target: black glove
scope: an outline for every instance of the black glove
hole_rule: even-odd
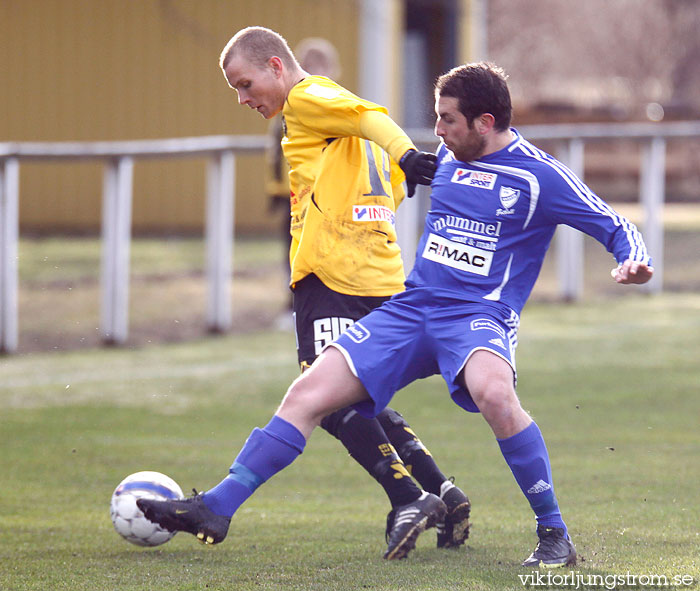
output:
[[[424,152],[420,152],[410,148],[400,159],[399,165],[404,172],[406,177],[407,187],[407,196],[412,198],[417,184],[426,185],[430,185],[435,173],[437,166],[437,158],[435,154]]]

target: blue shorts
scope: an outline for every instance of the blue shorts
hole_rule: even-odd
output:
[[[451,299],[437,298],[430,289],[414,288],[396,295],[350,327],[332,345],[343,354],[352,372],[360,379],[371,399],[355,406],[358,412],[368,418],[374,417],[388,405],[395,392],[416,380],[440,373],[446,382],[451,396],[458,405],[471,412],[479,411],[462,382],[461,372],[470,356],[477,350],[489,350],[512,365],[515,380],[515,350],[517,343],[518,315],[513,311],[509,317],[502,317],[497,308],[482,304]]]

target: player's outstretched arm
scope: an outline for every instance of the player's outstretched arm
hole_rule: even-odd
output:
[[[360,131],[362,136],[373,141],[383,148],[398,163],[405,175],[408,189],[406,196],[410,197],[415,193],[416,184],[429,185],[433,179],[437,166],[437,159],[434,154],[418,151],[410,139],[400,127],[387,115],[378,111],[364,111],[360,117]]]
[[[643,284],[647,282],[652,278],[654,269],[644,263],[627,259],[623,263],[611,271],[611,275],[616,282],[622,284]]]

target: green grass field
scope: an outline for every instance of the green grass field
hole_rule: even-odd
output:
[[[266,423],[296,371],[293,335],[284,332],[263,331],[178,343],[147,345],[130,349],[80,349],[0,357],[0,590],[335,590],[500,590],[524,588],[519,576],[532,572],[518,566],[535,545],[534,521],[484,421],[453,406],[440,379],[420,381],[397,395],[394,406],[406,416],[448,474],[469,493],[473,503],[473,530],[466,546],[455,550],[436,550],[434,530],[423,535],[408,560],[395,563],[382,560],[387,502],[377,485],[350,460],[333,438],[318,430],[304,453],[293,465],[266,484],[238,511],[224,544],[209,548],[184,533],[157,549],[143,549],[124,542],[112,528],[107,507],[114,487],[128,474],[144,469],[166,472],[184,487],[206,489],[219,481],[252,428]],[[582,560],[575,570],[585,575],[643,575],[684,576],[696,588],[700,579],[700,396],[700,296],[692,293],[647,297],[630,290],[628,297],[591,301],[575,306],[536,302],[524,309],[518,354],[519,392],[524,405],[538,422],[548,442],[560,502]]]

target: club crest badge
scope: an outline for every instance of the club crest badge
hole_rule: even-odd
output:
[[[500,201],[504,209],[511,209],[515,204],[518,200],[520,196],[520,190],[511,188],[511,187],[502,186],[499,193]]]

